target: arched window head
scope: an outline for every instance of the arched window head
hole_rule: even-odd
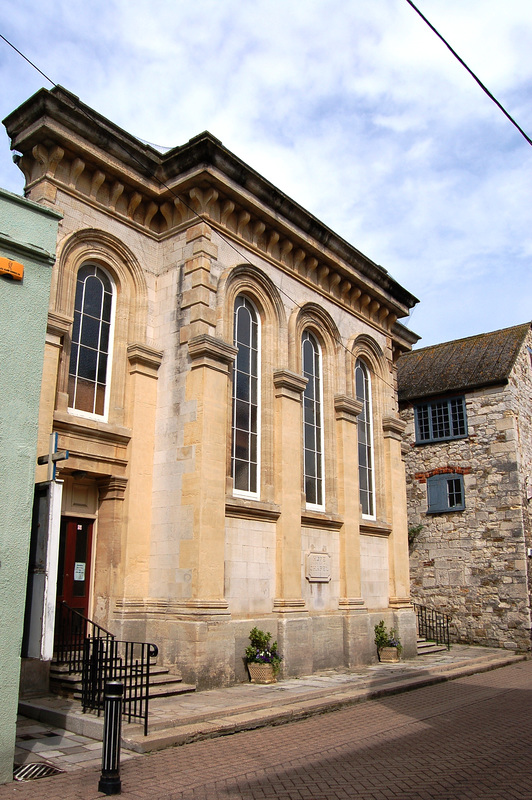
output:
[[[323,508],[324,503],[323,478],[323,441],[322,418],[322,363],[320,347],[312,334],[305,330],[302,337],[302,372],[307,381],[303,396],[303,437],[304,459],[304,488],[307,506]]]
[[[355,366],[355,375],[356,397],[362,404],[362,410],[358,417],[358,446],[360,502],[363,516],[375,517],[374,496],[374,473],[373,440],[372,410],[371,393],[371,381],[368,368],[362,360],[357,359]]]
[[[260,454],[259,437],[260,395],[259,376],[260,372],[259,355],[259,318],[253,303],[242,294],[235,299],[234,312],[234,344],[238,351],[233,368],[232,442],[232,457],[231,470],[235,494],[259,495],[259,458]]]
[[[108,390],[110,375],[115,291],[113,283],[107,273],[97,265],[87,264],[80,268],[77,277],[68,384],[69,408],[83,414],[106,416],[108,403]]]

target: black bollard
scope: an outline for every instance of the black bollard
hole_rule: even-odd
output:
[[[97,790],[107,795],[121,794],[120,765],[120,752],[121,732],[123,685],[120,681],[110,681],[105,684],[104,701],[104,729],[102,755],[102,771]]]

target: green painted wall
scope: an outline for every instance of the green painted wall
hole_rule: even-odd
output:
[[[12,779],[13,760],[25,599],[35,468],[39,402],[52,267],[54,262],[58,227],[60,216],[55,212],[0,189],[0,255],[24,264],[24,279],[18,282],[0,274],[0,699],[0,784]]]

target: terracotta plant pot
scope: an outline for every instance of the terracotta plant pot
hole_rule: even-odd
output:
[[[261,663],[251,662],[247,664],[251,682],[259,684],[268,684],[276,682],[276,677],[274,673],[273,666],[271,663]]]
[[[379,653],[380,662],[387,663],[394,663],[400,661],[398,649],[397,647],[382,647]]]

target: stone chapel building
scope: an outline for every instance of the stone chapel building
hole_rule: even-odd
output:
[[[532,334],[530,322],[517,326],[416,350],[398,360],[398,380],[401,415],[405,424],[407,488],[409,523],[412,540],[411,551],[412,600],[449,615],[453,641],[522,650],[531,650],[532,531]]]
[[[400,323],[417,300],[388,274],[237,158],[207,132],[164,154],[136,140],[61,88],[39,91],[3,121],[26,180],[25,196],[62,214],[51,290],[39,424],[39,452],[47,452],[50,432],[57,432],[60,446],[70,457],[57,465],[64,487],[56,596],[124,639],[157,643],[163,661],[201,688],[246,680],[243,656],[250,629],[256,624],[278,638],[285,675],[304,675],[320,669],[375,661],[373,625],[382,618],[399,630],[406,655],[416,654],[415,616],[410,601],[405,481],[396,388],[396,361],[418,338]],[[46,467],[38,467],[36,480],[44,480]]]

